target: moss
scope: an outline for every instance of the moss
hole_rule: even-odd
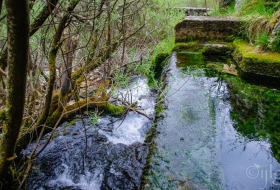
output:
[[[59,98],[60,93],[55,93],[54,95],[53,93],[52,100],[50,108],[50,113],[52,113],[56,110],[58,106]]]
[[[3,120],[7,119],[6,118],[6,114],[5,109],[1,109],[3,110],[0,110],[0,121]]]
[[[232,43],[224,42],[219,42],[211,41],[206,43],[202,43],[195,41],[196,42],[177,43],[175,45],[173,49],[173,51],[182,52],[199,52],[203,54],[204,56],[229,55],[230,55],[233,50],[233,48]]]
[[[54,127],[61,116],[62,112],[62,110],[60,109],[56,109],[52,114],[52,115],[48,117],[46,122],[46,126],[53,127]]]
[[[166,59],[169,57],[169,53],[158,53],[154,58],[152,61],[152,66],[154,73],[154,75],[155,79],[159,80],[164,67],[165,67],[167,63]]]
[[[155,112],[158,117],[164,110],[166,108],[164,106],[160,104],[160,105],[157,106]]]
[[[114,115],[118,115],[116,116],[123,115],[125,111],[125,107],[123,106],[117,106],[113,104],[108,103],[106,104],[105,104],[104,108],[109,114]]]
[[[78,86],[83,80],[82,73],[83,75],[83,70],[84,69],[80,68],[79,69],[72,73],[71,75],[72,85],[74,86]]]
[[[236,49],[233,54],[233,56],[238,65],[238,72],[241,77],[245,80],[249,81],[256,84],[260,84],[273,87],[278,89],[280,85],[280,54],[272,52],[260,52],[256,50],[256,47],[252,46],[246,42],[241,40],[237,40],[233,43]]]
[[[257,47],[253,46],[246,42],[242,40],[235,40],[233,43],[234,47],[242,54],[243,59],[250,59],[251,62],[249,63],[255,64],[253,63],[261,62],[265,64],[276,64],[280,65],[280,55],[279,53],[269,52],[260,52],[255,48]]]
[[[186,42],[176,43],[173,49],[173,51],[190,50],[195,51],[201,49],[200,43],[196,41],[192,41],[194,42]]]
[[[75,118],[76,119],[73,119],[66,124],[65,127],[66,128],[70,126],[71,126],[76,123],[79,119]]]
[[[255,85],[249,84],[241,80],[237,77],[226,77],[225,80],[227,81],[230,92],[232,106],[234,108],[231,114],[232,119],[236,120],[235,126],[239,133],[250,138],[265,138],[270,137],[270,141],[272,145],[272,150],[274,155],[279,162],[280,160],[280,138],[278,137],[280,132],[280,91],[278,90],[268,88]]]

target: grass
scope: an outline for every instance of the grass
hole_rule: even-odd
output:
[[[258,46],[260,50],[266,50],[276,52],[280,52],[280,34],[274,35],[272,32],[279,18],[279,13],[280,3],[272,0],[254,0],[250,1],[247,1],[240,6],[239,8],[235,9],[234,5],[229,6],[223,9],[216,9],[210,14],[213,16],[227,16],[234,17],[244,22],[244,30],[241,31],[242,38],[247,41],[248,41],[253,45]]]

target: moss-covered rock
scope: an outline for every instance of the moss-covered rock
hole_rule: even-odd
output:
[[[244,41],[240,40],[237,40],[233,42],[235,49],[233,56],[235,60],[239,67],[239,73],[242,78],[249,81],[259,84],[264,84],[269,86],[280,87],[280,54],[271,52],[259,52],[255,47]]]

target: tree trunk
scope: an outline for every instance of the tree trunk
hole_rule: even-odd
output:
[[[42,10],[39,14],[34,20],[30,27],[30,32],[29,36],[31,36],[35,34],[40,28],[50,15],[56,6],[58,2],[58,0],[48,0],[46,5],[44,6]],[[0,58],[0,68],[4,70],[6,69],[7,65],[7,47],[6,47],[2,50]],[[36,0],[32,0],[34,1]]]
[[[63,31],[67,24],[71,16],[71,14],[70,14],[75,8],[79,1],[75,0],[72,0],[69,5],[65,14],[62,18],[56,30],[56,32],[54,36],[54,40],[53,40],[51,49],[49,53],[49,68],[50,72],[48,84],[47,95],[46,93],[45,104],[43,110],[38,121],[37,122],[36,126],[43,124],[47,119],[51,106],[52,96],[56,78],[56,58],[58,50],[61,44],[61,38]]]
[[[8,76],[8,95],[6,103],[5,112],[6,119],[5,120],[0,139],[0,180],[4,179],[8,172],[8,168],[15,157],[14,152],[16,143],[19,133],[23,115],[25,95],[26,81],[28,60],[29,34],[29,15],[28,0],[6,0],[7,17],[8,31],[8,65],[9,69]]]
[[[67,96],[70,90],[71,79],[72,69],[73,59],[76,47],[77,47],[79,39],[79,35],[78,34],[73,37],[68,36],[64,44],[63,45],[63,49],[62,47],[64,57],[63,62],[64,62],[62,68],[63,73],[62,78],[61,95],[62,97]]]

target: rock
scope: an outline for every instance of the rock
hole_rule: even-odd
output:
[[[229,65],[228,64],[224,64],[223,70],[229,70]]]
[[[234,72],[236,71],[235,67],[236,69],[236,65],[233,64],[232,63],[228,69],[229,71]]]
[[[227,73],[233,75],[238,75],[236,68],[236,65],[232,64],[229,66],[228,64],[224,64],[224,66],[222,72]]]

